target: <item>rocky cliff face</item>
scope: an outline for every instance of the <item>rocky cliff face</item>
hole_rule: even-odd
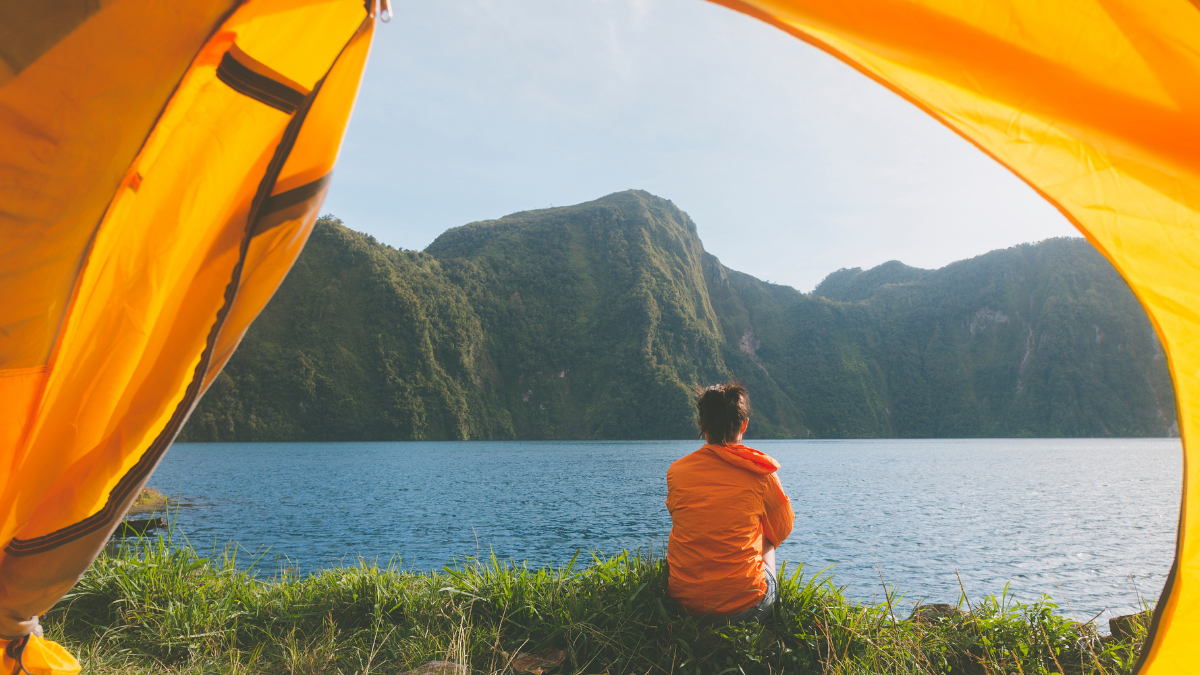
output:
[[[1174,421],[1174,403],[1164,363],[1141,309],[1110,266],[1081,239],[1054,240],[995,252],[930,272],[891,262],[870,270],[838,270],[808,295],[731,270],[705,252],[690,218],[668,201],[636,190],[575,206],[520,213],[447,231],[422,253],[390,249],[329,219],[321,220],[301,259],[184,429],[184,440],[353,440],[507,438],[682,438],[694,435],[690,390],[698,384],[738,377],[752,390],[755,436],[799,437],[1163,435]]]

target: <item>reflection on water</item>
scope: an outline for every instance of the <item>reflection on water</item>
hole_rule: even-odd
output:
[[[1007,582],[1020,600],[1048,594],[1082,621],[1103,610],[1115,615],[1136,610],[1139,596],[1156,599],[1172,560],[1179,505],[1181,449],[1177,439],[1041,440],[922,440],[760,441],[751,443],[782,462],[781,477],[798,517],[793,535],[780,549],[781,559],[803,563],[807,574],[832,566],[836,581],[859,597],[881,596],[880,576],[906,594],[906,600],[957,601],[958,574],[971,597],[999,592]],[[149,484],[194,505],[178,512],[178,530],[201,550],[235,541],[249,551],[265,552],[268,568],[281,556],[292,566],[308,570],[367,558],[384,563],[396,557],[405,568],[430,569],[460,557],[490,554],[536,565],[565,563],[579,549],[607,554],[634,548],[663,548],[670,523],[665,507],[665,473],[671,461],[699,447],[696,441],[657,442],[443,442],[281,444],[177,444],[169,453]]]

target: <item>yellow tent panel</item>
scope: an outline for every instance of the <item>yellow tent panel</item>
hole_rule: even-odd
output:
[[[282,280],[304,245],[325,193],[370,44],[374,22],[362,0],[204,0],[181,5],[144,0],[5,4],[0,11],[0,298],[0,467],[0,639],[20,638],[75,583],[101,548],[203,393]]]
[[[952,0],[714,0],[780,28],[836,56],[926,111],[1013,171],[1052,203],[1113,263],[1145,307],[1167,351],[1176,388],[1179,424],[1185,444],[1184,491],[1175,563],[1153,618],[1152,633],[1139,668],[1142,675],[1200,670],[1200,497],[1200,451],[1188,440],[1200,433],[1200,164],[1200,5],[1194,0]]]

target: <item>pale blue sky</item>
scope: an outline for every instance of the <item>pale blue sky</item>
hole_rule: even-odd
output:
[[[1052,207],[1002,167],[909,104],[830,57],[765,24],[701,0],[394,0],[396,18],[380,26],[325,210],[392,246],[421,250],[445,229],[518,211],[585,202],[625,188],[639,188],[667,198],[692,216],[706,248],[733,269],[809,291],[828,273],[842,267],[869,267],[895,258],[919,267],[936,267],[997,248],[1078,232]]]

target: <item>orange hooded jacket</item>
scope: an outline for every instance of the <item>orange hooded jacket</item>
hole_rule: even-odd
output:
[[[669,594],[690,613],[697,615],[728,615],[748,609],[762,600],[766,592],[766,574],[762,555],[764,539],[777,547],[791,533],[794,517],[790,502],[776,474],[779,463],[764,453],[741,445],[707,445],[674,462],[667,473],[668,496],[666,503],[673,522],[668,548]]]

